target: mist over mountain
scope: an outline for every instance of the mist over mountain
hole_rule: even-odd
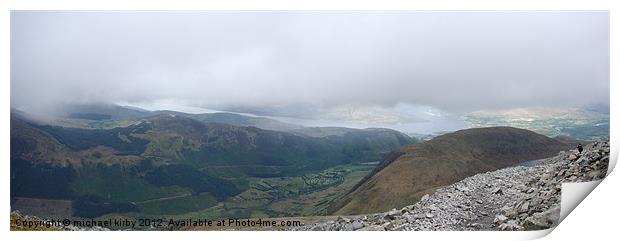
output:
[[[393,107],[399,104],[430,106],[444,111],[464,113],[477,110],[540,106],[559,107],[575,107],[595,103],[609,103],[609,34],[608,11],[568,12],[351,12],[346,13],[308,12],[81,12],[57,12],[13,11],[11,15],[11,107],[42,112],[63,104],[139,102],[151,102],[169,99],[191,106],[223,110],[262,113],[283,112],[298,117],[314,117],[316,113],[349,105],[360,107]]]
[[[180,215],[197,212],[209,218],[226,217],[273,217],[371,213],[415,202],[423,195],[477,173],[498,169],[534,159],[546,157],[573,146],[577,141],[565,135],[554,139],[526,130],[507,127],[468,129],[435,137],[425,142],[392,129],[303,126],[263,117],[223,112],[193,114],[167,110],[151,111],[139,108],[110,105],[85,105],[79,106],[66,106],[63,115],[43,118],[38,115],[16,110],[11,112],[11,192],[12,208],[43,217],[98,217],[121,214],[135,218]],[[53,209],[70,210],[60,214],[49,210],[31,209],[44,202]]]
[[[30,207],[30,200],[64,200],[69,204],[67,216],[96,217],[110,213],[123,213],[132,212],[138,215],[170,215],[215,208],[217,203],[235,203],[239,195],[266,198],[254,193],[257,183],[271,180],[299,185],[299,190],[286,195],[291,198],[313,190],[341,184],[336,179],[324,184],[298,184],[296,180],[342,166],[363,167],[378,160],[395,148],[417,142],[414,138],[393,130],[385,129],[355,129],[336,127],[326,130],[293,125],[264,118],[250,117],[229,113],[193,114],[170,111],[151,111],[115,106],[100,106],[86,109],[82,106],[62,118],[49,122],[37,121],[24,112],[11,111],[11,199],[21,208]],[[258,204],[255,208],[209,211],[225,217],[245,217],[245,212],[263,209],[273,212],[267,204]],[[278,129],[286,129],[290,132],[261,129],[256,126]],[[281,194],[273,193],[272,202],[281,198]]]
[[[10,180],[11,210],[44,218],[62,218],[199,219],[309,217],[380,212],[417,203],[422,196],[476,174],[505,168],[556,154],[579,143],[608,140],[610,127],[609,11],[358,11],[352,12],[251,11],[11,11]],[[592,148],[591,155],[606,149],[607,145]]]

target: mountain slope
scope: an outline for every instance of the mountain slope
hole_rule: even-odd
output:
[[[450,184],[472,175],[514,165],[520,162],[553,156],[562,150],[570,148],[569,145],[530,131],[508,127],[492,127],[490,128],[478,128],[463,130],[437,137],[432,140],[422,143],[403,147],[389,154],[379,165],[376,169],[359,183],[343,198],[332,204],[331,209],[338,214],[357,214],[383,211],[417,202],[424,194],[431,193],[436,188]]]
[[[228,124],[243,127],[255,127],[267,130],[282,131],[288,131],[305,127],[264,117],[251,116],[242,114],[223,112],[194,114],[167,110],[163,110],[151,111],[129,106],[122,106],[110,104],[84,104],[82,105],[67,105],[54,110],[43,113],[27,113],[19,110],[11,109],[11,113],[18,113],[25,117],[30,116],[32,120],[44,124],[66,127],[90,129],[109,129],[117,127],[125,127],[138,122],[146,118],[163,115],[172,115],[185,117],[197,120],[207,124],[214,123]]]
[[[432,194],[424,197],[421,201],[387,212],[361,216],[328,217],[318,221],[307,219],[304,226],[289,228],[293,230],[346,231],[358,230],[362,231],[375,230],[449,231],[516,230],[539,230],[551,228],[559,224],[562,189],[562,183],[588,182],[603,179],[608,171],[610,146],[608,140],[586,144],[580,154],[576,149],[561,152],[556,156],[544,159],[531,166],[520,165],[474,175],[453,184],[439,188]]]
[[[177,210],[203,209],[230,198],[248,189],[250,180],[269,177],[286,179],[344,164],[377,161],[392,150],[416,141],[398,132],[387,130],[380,131],[352,130],[355,134],[336,137],[312,137],[289,133],[217,123],[206,123],[187,117],[169,114],[152,116],[138,120],[132,125],[107,129],[89,129],[60,127],[30,121],[17,113],[11,112],[11,198],[27,197],[32,198],[73,200],[74,214],[86,217],[100,216],[105,213],[123,211],[139,212],[135,206],[147,201],[179,196],[185,206]],[[206,199],[208,203],[187,209],[187,204],[191,204]]]
[[[152,111],[126,106],[97,104],[91,105],[78,105],[67,107],[60,114],[64,121],[74,125],[79,124],[74,122],[81,120],[89,123],[94,121],[111,122],[129,121],[131,120],[135,121],[151,117],[163,115],[172,115],[185,117],[197,120],[207,124],[212,123],[220,123],[243,127],[255,127],[267,130],[282,131],[289,131],[294,129],[303,128],[303,126],[287,123],[264,117],[258,117],[226,112],[193,114],[175,111],[164,110]]]
[[[597,105],[584,108],[517,108],[513,109],[477,111],[470,113],[465,116],[465,120],[469,123],[471,127],[506,126],[527,129],[551,137],[563,135],[582,140],[595,140],[604,139],[609,136],[610,121],[609,112],[609,106],[605,105],[595,106]]]
[[[188,115],[187,117],[201,121],[205,123],[221,123],[228,124],[236,126],[249,127],[256,127],[261,129],[279,131],[288,131],[300,128],[304,127],[303,126],[287,123],[268,118],[262,117],[255,117],[243,115],[233,113],[221,112],[216,113],[196,114]]]

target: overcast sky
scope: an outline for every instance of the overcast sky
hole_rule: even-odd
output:
[[[411,12],[389,13],[243,12],[11,12],[11,106],[15,108],[26,107],[48,107],[62,103],[103,102],[116,103],[147,102],[165,100],[208,108],[251,108],[262,109],[307,107],[336,108],[343,106],[367,106],[391,108],[400,104],[430,106],[447,111],[460,112],[484,109],[541,106],[581,106],[593,103],[609,103],[609,25],[607,12]]]

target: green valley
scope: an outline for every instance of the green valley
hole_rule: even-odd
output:
[[[255,127],[205,121],[183,115],[164,113],[151,114],[143,113],[137,119],[117,118],[132,125],[101,129],[66,127],[36,121],[19,112],[11,112],[11,199],[38,200],[69,200],[72,204],[72,216],[88,218],[105,217],[113,214],[134,217],[174,216],[174,217],[209,216],[209,217],[281,217],[291,215],[324,215],[331,201],[342,195],[372,170],[383,157],[397,147],[414,143],[416,140],[391,129],[341,129],[334,134],[326,134],[325,130],[311,128],[296,132],[266,130]],[[115,122],[113,115],[105,120],[90,120],[104,115],[71,115],[71,118],[89,118],[89,121]],[[237,121],[245,116],[232,118]],[[314,136],[313,131],[322,132]],[[26,211],[27,207],[16,207]]]

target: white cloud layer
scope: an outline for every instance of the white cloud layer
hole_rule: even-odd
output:
[[[337,108],[344,105],[393,107],[400,103],[434,107],[451,111],[538,106],[576,106],[609,102],[609,25],[607,12],[336,12],[329,13],[311,12],[44,12],[17,11],[11,13],[11,107],[33,107],[44,108],[61,103],[100,102],[145,102],[172,98],[195,106],[210,107],[289,108],[297,106],[317,106],[321,108]]]

